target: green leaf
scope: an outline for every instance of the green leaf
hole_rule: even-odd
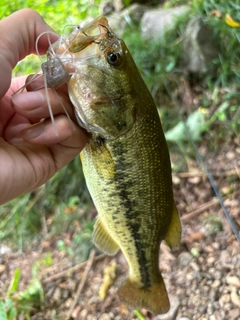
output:
[[[45,266],[51,266],[52,264],[52,257],[50,252],[47,252],[45,255],[44,259],[45,261]]]
[[[198,111],[193,112],[188,118],[186,122],[186,124],[193,140],[195,141],[200,140],[201,136],[201,134],[206,128],[206,123],[205,118],[203,113],[197,110]],[[171,141],[187,141],[188,139],[187,135],[185,129],[186,131],[185,125],[183,121],[181,121],[174,127],[168,131],[166,132],[165,137],[166,135],[166,140]]]
[[[14,307],[12,307],[8,312],[8,320],[15,320],[17,317],[17,309]]]
[[[32,279],[32,280],[29,286],[24,291],[20,293],[19,297],[19,301],[23,300],[31,302],[43,302],[44,298],[43,288],[42,287],[41,282],[37,279]]]
[[[146,320],[144,316],[142,314],[140,310],[134,310],[133,312],[136,317],[140,320]]]
[[[7,315],[4,302],[2,301],[0,301],[0,319],[3,320],[8,320],[7,317]]]
[[[14,273],[13,277],[9,286],[6,296],[9,297],[11,296],[13,292],[17,291],[18,288],[21,275],[21,270],[18,268],[17,268]]]

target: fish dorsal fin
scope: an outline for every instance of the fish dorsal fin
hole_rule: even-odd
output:
[[[119,247],[118,245],[113,239],[109,233],[99,217],[98,216],[95,224],[93,233],[92,238],[93,243],[97,246],[100,250],[109,255],[113,255],[116,254],[119,249]]]
[[[175,204],[173,204],[173,211],[171,221],[166,235],[165,240],[169,247],[172,248],[178,246],[180,242],[181,238],[181,233],[182,231],[181,224],[179,216],[178,211]]]

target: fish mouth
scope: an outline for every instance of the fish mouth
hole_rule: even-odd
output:
[[[107,34],[110,34],[108,27],[108,23],[107,19],[103,16],[91,22],[87,25],[83,27],[78,26],[76,32],[75,36],[69,44],[68,51],[71,53],[75,53],[83,51],[85,51],[87,47],[94,43],[98,45],[100,44],[102,39],[106,37]]]
[[[108,97],[103,96],[105,97],[99,97],[93,100],[90,106],[91,107],[93,105],[97,105],[97,106],[110,103],[115,107],[116,107],[116,106],[115,102],[121,100],[122,96],[120,95],[112,97],[110,97],[106,96]]]

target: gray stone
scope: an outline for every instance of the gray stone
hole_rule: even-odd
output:
[[[240,318],[240,309],[238,308],[236,308],[229,311],[229,319],[236,320]]]
[[[113,5],[112,1],[106,1],[100,4],[100,9],[101,15],[107,16],[108,15],[115,11],[114,5]]]
[[[194,17],[188,24],[185,32],[186,36],[183,42],[183,54],[187,71],[197,74],[203,74],[207,72],[214,72],[215,68],[214,64],[211,62],[218,57],[219,51],[218,45],[216,41],[213,36],[213,31],[210,27],[206,25],[200,17]]]
[[[143,16],[141,21],[142,37],[144,39],[156,39],[156,40],[162,37],[166,31],[168,31],[174,29],[176,25],[177,18],[178,18],[187,14],[190,10],[191,9],[187,6],[183,5],[168,9],[159,9],[149,10],[145,12]]]
[[[99,320],[111,320],[110,316],[106,313],[104,313],[100,316]]]
[[[1,246],[0,249],[0,255],[3,255],[11,253],[11,249],[9,247],[5,246]]]
[[[126,8],[126,6],[123,0],[112,0],[112,2],[116,11],[121,11],[125,6]],[[141,3],[139,4],[151,5],[156,3],[156,0],[129,0],[129,4],[132,4],[130,5],[137,3],[135,4]]]
[[[182,267],[188,266],[193,259],[193,256],[188,252],[183,252],[181,253],[180,253],[177,259],[178,262],[180,266],[184,266]]]
[[[142,17],[147,7],[144,5],[136,4],[134,4],[120,12],[114,12],[108,16],[107,17],[109,24],[111,28],[118,36],[122,36],[126,29],[127,25],[135,24],[139,24]]]

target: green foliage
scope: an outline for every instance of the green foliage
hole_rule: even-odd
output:
[[[15,320],[21,314],[26,319],[31,319],[31,312],[34,308],[38,307],[43,303],[44,299],[44,295],[42,286],[37,273],[41,265],[49,266],[51,263],[51,256],[48,252],[44,259],[39,260],[32,268],[32,277],[29,284],[25,290],[18,292],[21,275],[20,269],[16,269],[11,280],[9,287],[7,291],[6,297],[0,300],[0,320]]]
[[[61,170],[41,188],[31,193],[19,197],[0,207],[0,241],[8,240],[12,242],[16,249],[21,250],[29,243],[30,239],[40,240],[43,226],[43,218],[46,219],[53,214],[52,222],[49,226],[48,232],[51,234],[59,235],[74,227],[74,221],[83,220],[87,218],[79,213],[80,208],[84,206],[86,210],[91,208],[92,204],[85,182],[79,157],[76,157],[70,164]],[[66,214],[67,208],[71,209],[71,213]]]
[[[142,314],[140,310],[134,310],[133,313],[137,318],[137,319],[141,320],[145,320],[145,318]]]
[[[188,118],[185,122],[181,121],[174,127],[170,130],[166,132],[165,137],[166,135],[166,140],[171,141],[177,141],[188,140],[188,138],[186,134],[186,130],[185,126],[187,126],[193,140],[194,141],[199,141],[204,130],[206,130],[206,123],[203,112],[200,111],[202,110],[197,110],[190,114]]]
[[[215,234],[223,230],[222,222],[221,218],[214,214],[203,218],[202,221],[203,224],[206,232],[209,235]]]
[[[239,80],[240,78],[240,47],[239,43],[240,39],[240,28],[233,28],[226,24],[225,19],[226,14],[230,14],[233,19],[240,22],[240,3],[235,1],[215,0],[194,0],[192,3],[192,8],[196,15],[201,15],[205,20],[214,30],[216,39],[219,39],[220,50],[219,51],[219,58],[214,61],[214,62],[218,68],[218,77],[214,85],[226,86],[228,87],[230,83],[240,84]]]
[[[90,253],[90,252],[94,247],[94,246],[91,240],[92,240],[92,235],[94,223],[96,221],[92,221],[91,220],[87,221],[84,221],[82,224],[82,231],[79,233],[75,233],[74,237],[73,238],[74,243],[77,245],[77,251],[80,258],[81,256],[81,261],[85,261],[88,257]]]
[[[14,1],[2,0],[0,4],[0,19],[6,17],[12,13],[18,10],[25,8],[29,8],[37,11],[43,18],[57,33],[61,34],[63,30],[66,25],[75,25],[81,23],[82,20],[90,16],[95,17],[99,16],[99,5],[101,2],[101,0],[94,0],[90,1],[86,0],[40,0],[36,1],[30,0],[16,0]],[[40,60],[37,56],[31,55],[26,58],[17,65],[14,70],[14,75],[29,74],[37,72],[40,68]]]
[[[21,273],[20,269],[16,269],[14,273],[14,275],[12,279],[7,292],[6,297],[10,297],[15,291],[17,291],[19,284]]]
[[[12,1],[2,0],[0,6],[0,17],[1,19],[5,17],[18,10],[25,8],[29,8],[38,11],[46,22],[53,27],[56,32],[61,32],[66,24],[78,24],[84,19],[89,16],[95,16],[99,15],[99,4],[102,2],[99,0],[94,0],[90,1],[86,0],[28,0],[18,0]]]
[[[153,95],[156,95],[158,90],[162,90],[167,94],[173,73],[179,73],[179,62],[181,59],[181,53],[182,49],[181,42],[181,37],[183,34],[185,26],[189,20],[191,14],[177,19],[175,30],[170,30],[157,40],[153,39],[147,41],[141,38],[141,32],[138,27],[133,27],[124,34],[123,38],[129,48],[132,55],[149,89]]]

